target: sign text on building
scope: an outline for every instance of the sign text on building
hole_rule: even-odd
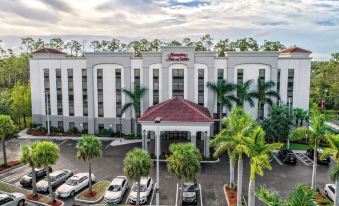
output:
[[[171,53],[167,55],[167,57],[166,61],[189,61],[188,54],[180,53]]]

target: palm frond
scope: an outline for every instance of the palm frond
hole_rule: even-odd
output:
[[[264,187],[260,187],[259,190],[256,191],[255,196],[262,202],[267,206],[282,206],[283,204],[283,202],[281,196],[277,194],[279,193],[269,191],[265,188]]]
[[[289,139],[293,141],[293,140],[298,141],[296,140],[301,140],[305,138],[309,135],[310,131],[308,128],[304,127],[299,127],[301,128],[298,128],[291,132],[290,136],[289,134]]]

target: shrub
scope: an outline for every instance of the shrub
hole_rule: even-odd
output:
[[[68,134],[72,135],[79,134],[79,130],[75,127],[71,128],[67,131],[67,135]]]

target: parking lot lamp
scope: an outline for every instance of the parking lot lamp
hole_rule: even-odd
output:
[[[147,145],[146,147],[147,143],[146,135],[146,131],[144,128],[143,133],[143,138],[144,148],[142,148],[146,150],[144,151],[147,151]]]
[[[158,206],[159,204],[159,164],[160,148],[160,136],[159,125],[161,121],[161,117],[156,117],[155,122],[155,123],[157,126],[156,144],[156,205]]]

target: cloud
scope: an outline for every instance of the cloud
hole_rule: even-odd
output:
[[[71,7],[65,2],[61,0],[42,0],[41,2],[50,6],[54,9],[62,11],[68,12],[72,11]]]
[[[317,21],[316,24],[323,26],[335,26],[339,25],[339,21],[337,21],[334,19],[327,19],[329,20],[325,20]]]

